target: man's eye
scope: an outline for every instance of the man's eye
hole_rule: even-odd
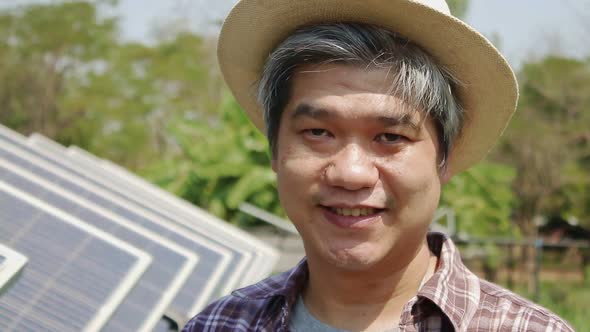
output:
[[[314,137],[318,137],[329,136],[330,133],[327,130],[318,128],[312,128],[314,129],[309,129],[304,131],[309,135]]]
[[[383,133],[376,136],[376,141],[388,144],[396,143],[404,139],[404,136],[398,135],[399,134],[387,133]]]

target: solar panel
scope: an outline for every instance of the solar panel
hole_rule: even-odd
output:
[[[17,277],[23,268],[26,264],[28,260],[25,256],[1,244],[0,245],[0,297],[3,291],[3,290],[8,288],[11,283],[16,280]]]
[[[201,225],[197,224],[194,226],[216,231],[217,237],[236,237],[244,241],[248,246],[245,250],[256,250],[256,255],[252,267],[244,277],[241,286],[247,285],[258,281],[271,273],[278,259],[278,254],[276,250],[255,238],[249,234],[229,225],[225,222],[215,218],[202,210],[142,179],[121,167],[106,160],[100,159],[75,146],[70,146],[67,151],[73,158],[72,161],[96,174],[109,174],[101,178],[112,188],[127,197],[132,197],[153,208],[175,214],[189,220],[199,220]],[[39,140],[39,144],[45,146],[40,139],[30,138],[33,142]]]
[[[161,318],[170,303],[190,275],[198,265],[196,255],[152,232],[148,231],[132,222],[120,217],[101,207],[60,188],[37,176],[4,160],[0,159],[0,178],[7,183],[14,183],[22,190],[55,207],[67,207],[69,213],[88,223],[109,233],[143,250],[153,257],[152,263],[137,284],[117,309],[105,327],[107,330],[136,331],[151,330]]]
[[[161,214],[163,210],[184,220],[199,221],[190,224],[198,233],[204,230],[233,247],[238,247],[242,251],[253,252],[254,256],[247,270],[241,275],[242,279],[240,283],[232,287],[247,285],[269,274],[276,263],[272,258],[275,251],[250,235],[240,231],[232,233],[235,228],[222,221],[221,228],[215,218],[207,213],[194,213],[189,217],[184,216],[177,209],[164,202],[162,198],[164,191],[159,194],[154,195],[144,188],[121,176],[119,170],[109,168],[106,162],[76,147],[68,147],[67,154],[71,157],[67,160],[84,170],[88,174],[95,174],[93,178],[98,179],[104,186],[154,213]],[[32,138],[33,144],[37,144],[38,139]],[[192,210],[199,209],[191,205]],[[139,181],[147,183],[144,179]],[[165,193],[170,196],[170,193]]]
[[[242,286],[257,281],[271,273],[278,259],[278,255],[275,249],[263,243],[249,234],[229,225],[181,199],[155,186],[124,169],[114,164],[96,157],[74,146],[68,147],[68,153],[73,157],[72,161],[86,170],[98,174],[109,174],[100,178],[110,187],[125,196],[139,201],[151,208],[156,208],[182,217],[186,220],[197,220],[201,223],[193,225],[198,228],[205,228],[216,233],[218,237],[223,238],[231,237],[240,239],[246,246],[243,250],[255,250],[256,256],[252,263],[252,267],[244,277],[242,281]],[[40,146],[49,146],[47,139],[43,140],[40,135],[36,137],[30,137],[31,141]]]
[[[98,229],[83,222],[0,180],[0,241],[28,257],[29,261],[19,278],[4,293],[0,298],[0,331],[97,331],[101,329],[112,314],[149,266],[151,259],[146,253]]]
[[[198,251],[201,259],[198,264],[203,263],[203,267],[191,275],[172,302],[171,309],[189,316],[203,307],[212,298],[204,299],[200,294],[211,294],[214,287],[225,274],[235,275],[236,266],[230,265],[230,254],[218,246],[181,228],[177,225],[146,213],[140,208],[126,204],[123,200],[114,197],[108,192],[89,183],[84,179],[65,171],[55,163],[51,163],[48,159],[34,154],[34,150],[20,142],[16,135],[4,133],[0,142],[2,153],[13,164],[30,171],[64,189],[72,192],[116,214],[133,221],[154,232],[158,233],[163,237],[167,238],[186,248],[190,248]],[[65,205],[58,207],[70,210],[70,206]]]
[[[40,135],[34,134],[29,139],[30,143],[37,148],[40,153],[45,149],[53,151],[44,155],[64,167],[91,182],[123,199],[133,202],[147,211],[164,218],[170,216],[174,217],[173,221],[191,229],[228,248],[237,255],[241,255],[253,252],[254,257],[245,272],[237,274],[242,278],[237,285],[235,281],[224,281],[225,289],[221,290],[220,295],[224,295],[232,289],[241,286],[249,284],[266,276],[271,272],[278,259],[278,254],[276,250],[248,234],[214,217],[200,209],[130,174],[124,177],[119,175],[120,170],[99,166],[107,163],[102,160],[74,147],[67,149],[73,158],[56,158],[56,152],[65,149]]]

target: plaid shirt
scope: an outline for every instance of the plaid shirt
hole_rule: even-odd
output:
[[[478,278],[463,265],[458,250],[449,238],[439,233],[429,233],[428,240],[430,250],[439,257],[439,269],[422,287],[416,296],[409,301],[404,307],[399,326],[401,331],[511,331],[515,332],[532,331],[573,332],[572,328],[563,320],[549,311],[503,288]],[[291,312],[298,295],[304,288],[309,272],[305,258],[294,268],[281,274],[270,277],[254,285],[234,291],[231,295],[225,297],[211,304],[186,325],[182,332],[235,331],[287,331]]]

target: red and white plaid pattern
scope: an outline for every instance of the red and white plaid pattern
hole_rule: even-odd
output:
[[[419,331],[478,331],[523,332],[527,331],[564,332],[573,332],[572,328],[562,319],[546,309],[494,284],[480,279],[464,266],[457,248],[449,238],[439,233],[429,233],[428,240],[430,250],[439,257],[439,269],[422,287],[416,296],[405,305],[399,324],[400,331],[408,332]],[[287,331],[291,311],[299,293],[304,288],[309,272],[305,258],[294,268],[284,273],[270,277],[256,284],[235,291],[231,294],[211,304],[186,325],[182,332],[221,331]]]

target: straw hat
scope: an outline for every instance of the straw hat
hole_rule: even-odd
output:
[[[236,98],[255,125],[265,133],[265,125],[260,106],[257,102],[255,89],[267,57],[275,47],[299,27],[332,22],[351,22],[377,25],[400,34],[425,49],[442,65],[448,68],[463,84],[458,90],[458,95],[466,111],[464,127],[450,154],[449,171],[455,174],[468,168],[483,158],[501,135],[515,110],[518,94],[516,79],[509,65],[499,52],[485,37],[463,22],[452,16],[445,0],[240,0],[231,11],[223,24],[218,45],[218,56],[222,72],[227,83]]]

